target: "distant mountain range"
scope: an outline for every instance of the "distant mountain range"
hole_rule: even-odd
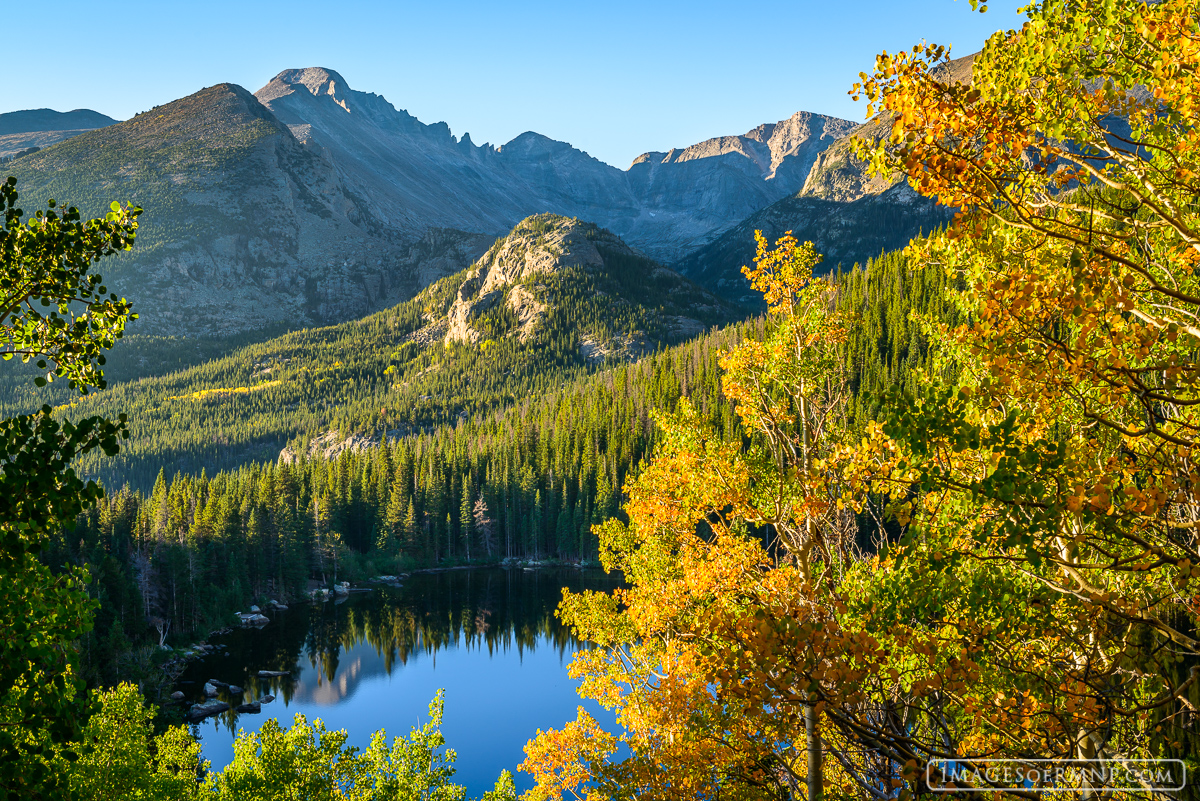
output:
[[[530,131],[499,147],[473,144],[468,134],[457,140],[444,123],[425,125],[379,96],[353,90],[339,74],[324,68],[285,70],[254,95],[308,147],[336,165],[351,191],[370,199],[372,212],[383,224],[411,235],[431,225],[500,233],[531,213],[552,212],[596,222],[658,260],[674,261],[709,236],[761,208],[798,191],[819,153],[854,127],[849,121],[801,112],[779,123],[762,125],[744,135],[716,138],[682,149],[642,155],[624,172],[575,148]]]
[[[6,159],[34,148],[43,148],[86,131],[114,124],[118,121],[89,109],[79,109],[67,112],[60,112],[48,109],[18,111],[0,114],[0,160]]]
[[[445,123],[425,124],[377,95],[354,90],[332,69],[285,69],[254,95],[233,84],[219,84],[119,123],[85,110],[62,114],[45,110],[0,115],[0,129],[10,136],[44,136],[49,145],[12,159],[2,169],[18,177],[25,208],[34,209],[50,197],[97,215],[113,200],[128,200],[146,208],[136,250],[106,266],[105,278],[134,301],[141,315],[136,332],[222,335],[281,325],[299,327],[348,320],[406,299],[433,281],[471,265],[500,234],[531,214],[549,212],[596,223],[651,258],[674,266],[710,289],[750,300],[738,268],[753,254],[753,229],[802,231],[830,251],[828,263],[860,261],[945,218],[928,200],[890,189],[894,181],[868,178],[847,142],[886,134],[886,122],[855,123],[802,111],[739,136],[720,137],[670,151],[645,153],[622,171],[562,142],[529,131],[498,148],[455,137]]]

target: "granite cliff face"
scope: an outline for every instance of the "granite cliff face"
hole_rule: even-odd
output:
[[[427,126],[377,95],[352,90],[338,73],[322,67],[283,71],[255,94],[310,151],[328,161],[353,191],[371,199],[374,210],[385,224],[412,235],[433,224],[487,232],[502,232],[530,214],[549,212],[594,220],[653,257],[672,261],[759,209],[799,190],[819,153],[854,126],[847,121],[801,112],[785,121],[761,126],[741,136],[721,137],[670,152],[643,154],[624,172],[566,144],[529,131],[498,147],[473,144],[468,134],[457,140],[443,122]]]
[[[141,114],[128,121],[92,131],[7,164],[6,171],[16,176],[27,209],[52,197],[79,206],[85,214],[99,215],[113,198],[144,206],[136,249],[104,264],[106,283],[132,300],[141,317],[130,330],[137,333],[225,334],[279,324],[299,326],[348,319],[412,296],[427,281],[464,267],[490,244],[490,238],[450,231],[427,231],[424,240],[405,239],[379,222],[365,199],[354,192],[328,162],[303,147],[284,126],[246,90],[225,83]]]

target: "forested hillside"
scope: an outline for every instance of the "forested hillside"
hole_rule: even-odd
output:
[[[166,376],[123,382],[74,401],[65,385],[37,389],[20,370],[8,376],[12,390],[0,410],[9,413],[30,411],[49,401],[70,419],[92,414],[129,414],[131,437],[117,458],[84,458],[79,467],[115,489],[126,482],[148,491],[160,470],[198,474],[259,461],[274,461],[289,440],[303,451],[311,440],[332,432],[336,443],[355,433],[373,440],[400,437],[546,395],[567,381],[611,363],[634,359],[746,314],[630,249],[620,239],[593,225],[550,215],[527,219],[494,245],[474,267],[437,281],[410,301],[358,321],[294,332],[267,342],[246,346],[218,359]]]

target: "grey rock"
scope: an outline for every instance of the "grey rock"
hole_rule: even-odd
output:
[[[249,703],[244,703],[236,707],[236,711],[239,713],[249,713],[253,714],[261,712],[261,704],[258,702],[247,702]]]
[[[272,678],[289,676],[291,672],[285,671],[280,671],[260,670],[256,673],[258,678]]]
[[[184,693],[181,691],[174,691],[169,697],[174,701],[179,701],[184,699]]]
[[[206,683],[204,687],[204,691],[205,695],[211,697],[215,697],[218,693],[218,688],[210,683]]]
[[[227,687],[228,691],[232,694],[240,694],[243,692],[243,688],[237,685],[232,685],[232,684]]]
[[[248,610],[252,613],[258,613],[262,610],[256,605],[251,605]]]
[[[272,695],[268,694],[259,699],[260,703],[272,703],[276,698]]]
[[[213,715],[229,710],[230,708],[229,704],[221,701],[210,701],[203,704],[196,704],[191,707],[187,717],[192,722],[198,722]]]

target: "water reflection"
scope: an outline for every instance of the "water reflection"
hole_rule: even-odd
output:
[[[217,697],[231,705],[231,709],[196,726],[206,757],[218,768],[232,759],[232,738],[238,729],[254,730],[270,716],[289,723],[295,711],[321,718],[332,728],[347,728],[352,744],[365,745],[371,733],[382,726],[392,735],[404,734],[425,715],[427,705],[438,686],[448,690],[445,729],[449,744],[459,752],[459,779],[475,794],[489,788],[500,768],[514,768],[521,758],[521,748],[537,728],[556,727],[573,718],[578,699],[563,666],[579,645],[553,615],[564,588],[609,591],[619,583],[601,572],[564,569],[529,570],[484,569],[413,575],[401,586],[352,595],[343,603],[299,604],[284,612],[268,613],[273,621],[262,630],[237,630],[215,640],[222,653],[191,664],[182,679],[188,703],[204,702],[204,683],[212,679],[242,688],[236,695],[222,688]],[[277,697],[257,714],[237,714],[236,706],[271,695]],[[286,672],[285,676],[259,677],[259,671]]]

